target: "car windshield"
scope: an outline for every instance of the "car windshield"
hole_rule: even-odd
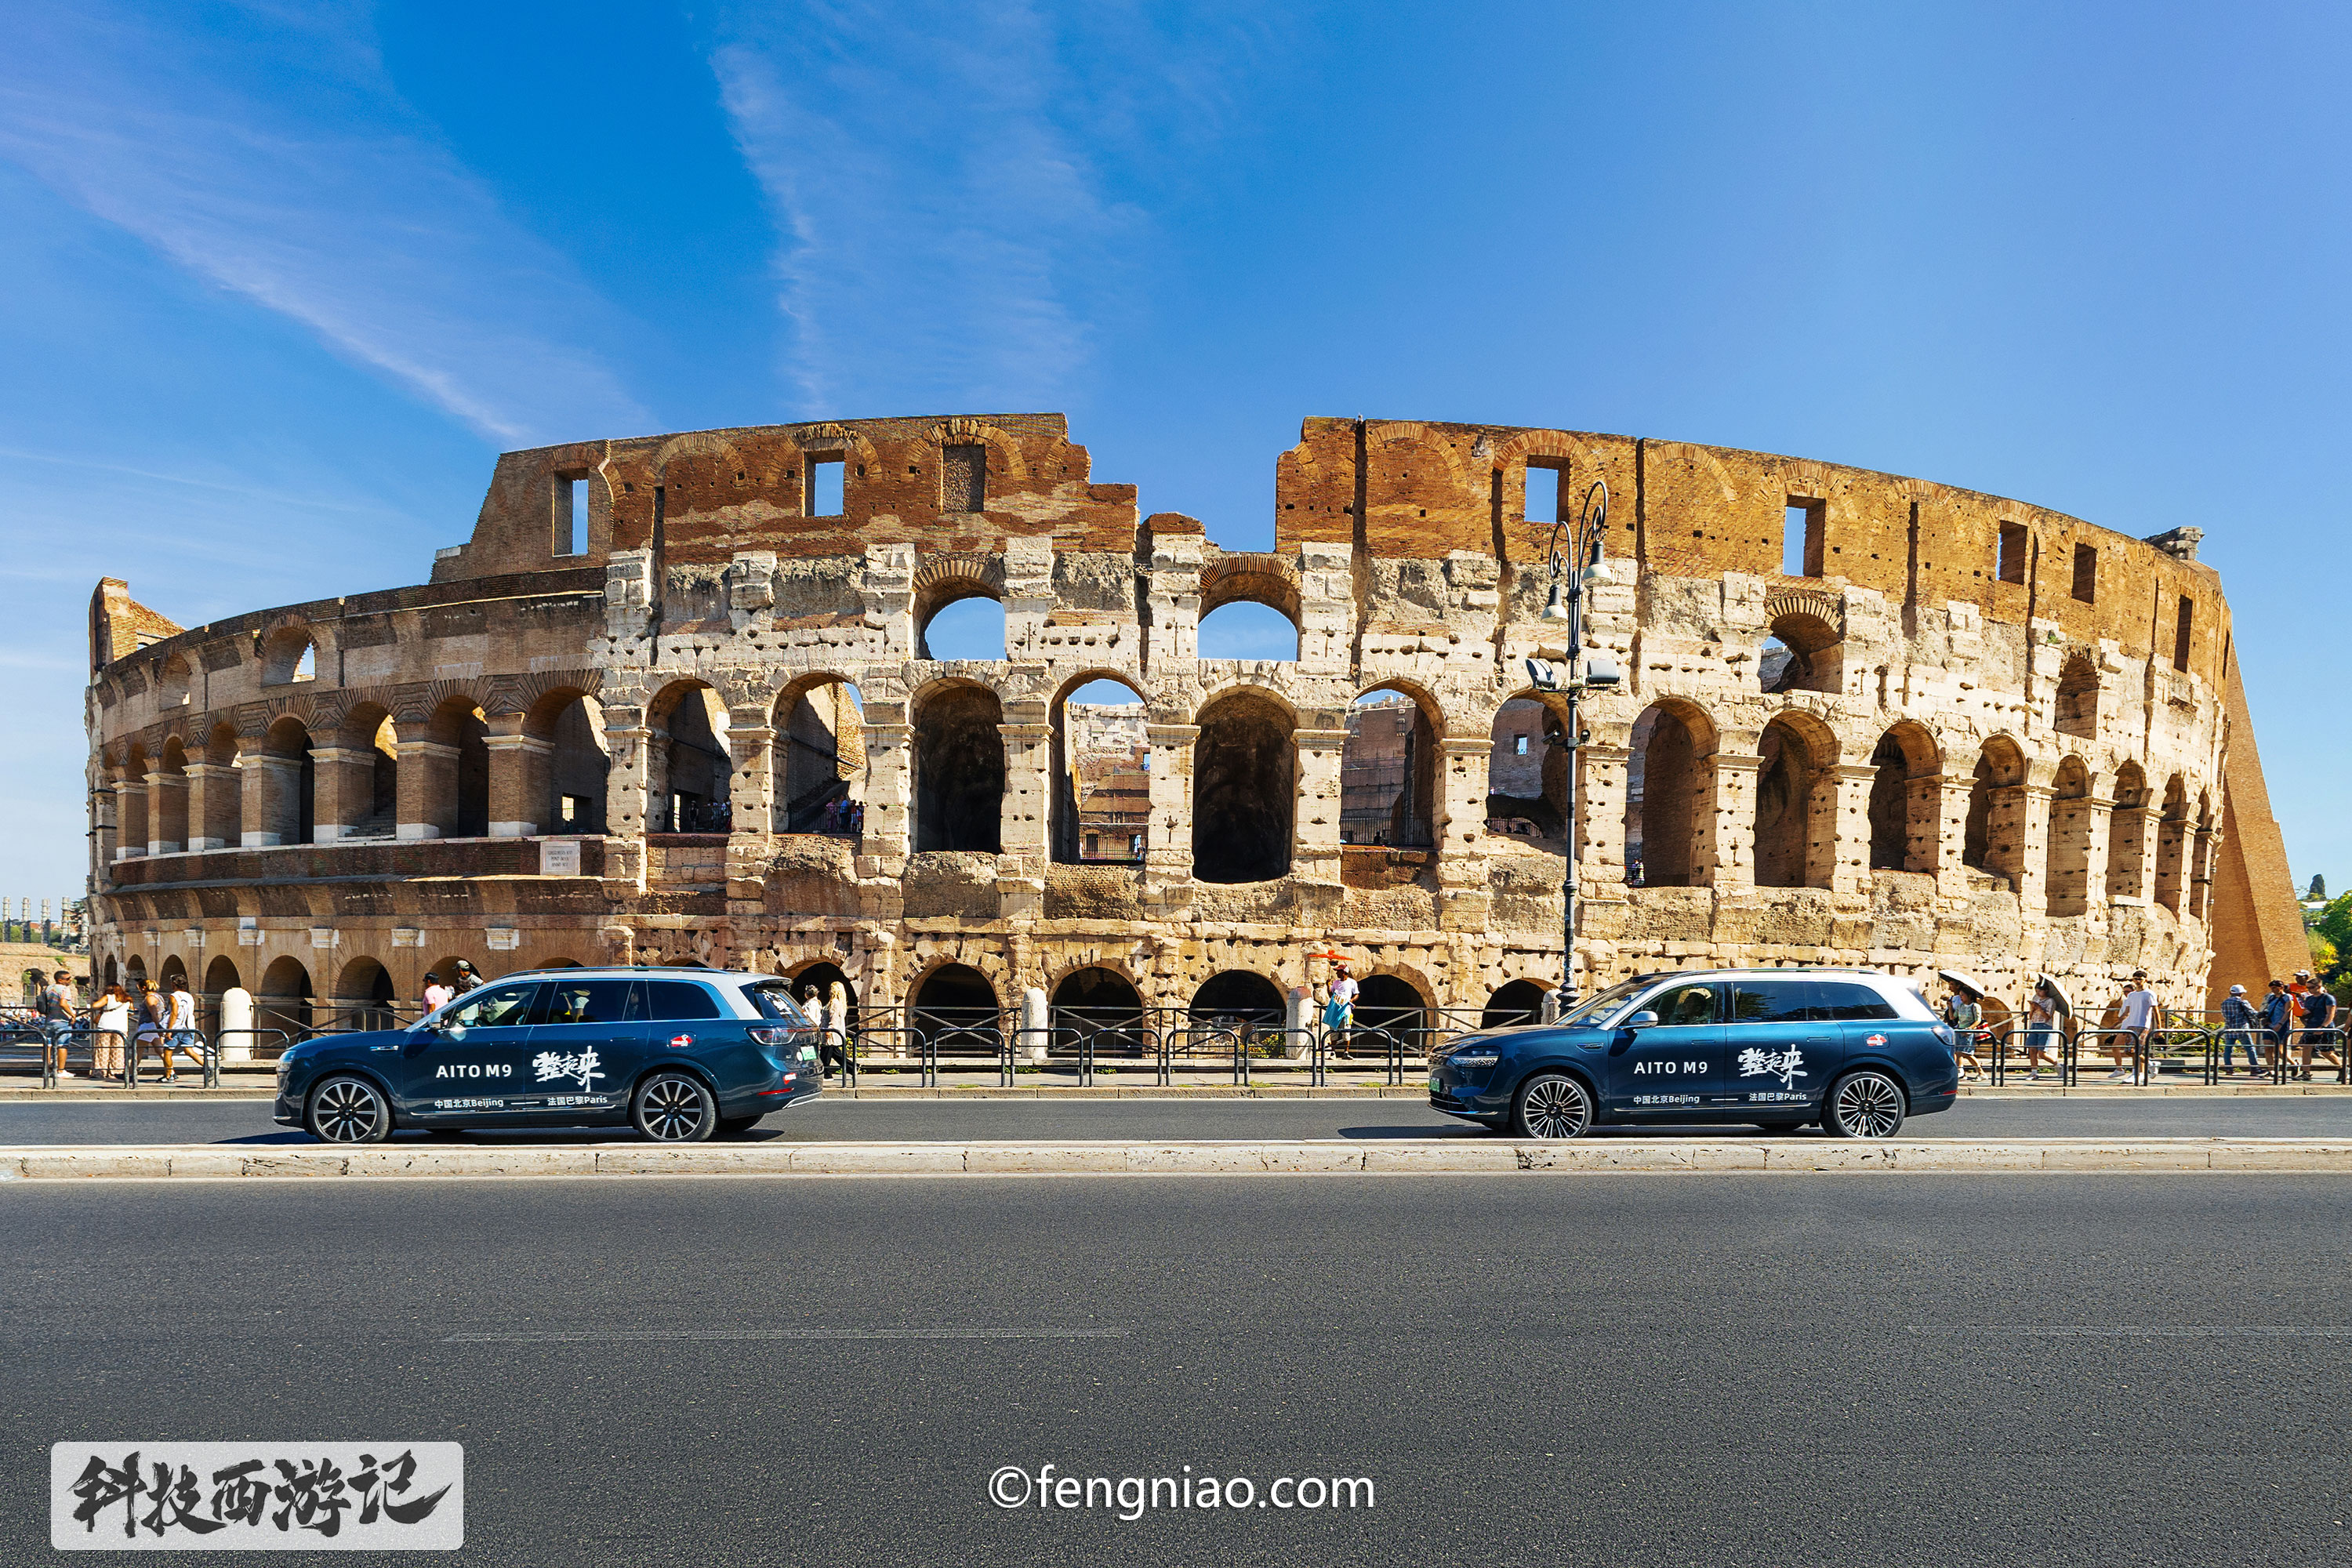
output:
[[[783,1022],[795,1026],[809,1026],[810,1020],[791,996],[787,982],[778,981],[744,988],[744,994],[763,1016]]]
[[[1642,978],[1623,982],[1584,1001],[1559,1020],[1561,1024],[1593,1026],[1610,1026],[1630,1001],[1651,983]]]

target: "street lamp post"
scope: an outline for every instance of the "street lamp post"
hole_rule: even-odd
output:
[[[1580,843],[1577,822],[1577,752],[1590,738],[1580,726],[1579,701],[1587,689],[1615,688],[1621,678],[1614,663],[1600,658],[1586,661],[1581,644],[1581,603],[1585,585],[1597,579],[1606,527],[1609,493],[1605,481],[1596,480],[1590,488],[1574,523],[1563,517],[1555,521],[1549,546],[1549,597],[1542,617],[1566,625],[1565,658],[1557,666],[1538,658],[1526,661],[1530,681],[1538,689],[1562,694],[1568,712],[1563,734],[1551,741],[1567,752],[1564,817],[1563,937],[1562,979],[1559,995],[1559,1012],[1564,1016],[1578,1001],[1575,978],[1576,897]],[[1570,550],[1564,559],[1559,547],[1562,531],[1568,531]]]

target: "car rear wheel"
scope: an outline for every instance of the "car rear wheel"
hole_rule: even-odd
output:
[[[710,1092],[698,1079],[682,1072],[656,1072],[639,1086],[632,1103],[632,1121],[639,1131],[654,1141],[677,1142],[706,1141],[711,1136],[718,1124],[717,1109]]]
[[[392,1120],[390,1108],[383,1093],[373,1084],[358,1077],[343,1076],[328,1079],[311,1094],[306,1119],[311,1134],[323,1142],[338,1143],[368,1143],[383,1142],[390,1134]]]
[[[1583,1135],[1592,1124],[1592,1101],[1589,1092],[1580,1081],[1564,1074],[1546,1073],[1533,1076],[1518,1093],[1511,1127],[1518,1136],[1550,1141],[1572,1139]]]
[[[1842,1079],[1832,1090],[1822,1125],[1832,1135],[1847,1138],[1889,1138],[1895,1136],[1904,1123],[1907,1107],[1902,1087],[1883,1072],[1864,1068]]]

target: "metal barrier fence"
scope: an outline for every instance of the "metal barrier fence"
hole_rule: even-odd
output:
[[[2214,1023],[2168,1023],[2145,1033],[2112,1027],[2057,1030],[2054,1046],[2026,1028],[1974,1032],[1978,1047],[1974,1054],[1993,1086],[2007,1085],[2023,1069],[2023,1082],[2041,1081],[2046,1072],[2059,1088],[2077,1086],[2085,1053],[2096,1053],[2110,1069],[2105,1080],[2152,1084],[2176,1065],[2182,1079],[2214,1087],[2237,1075],[2236,1058],[2245,1057],[2244,1078],[2281,1085],[2299,1081],[2323,1081],[2315,1068],[2332,1066],[2334,1083],[2352,1086],[2352,1051],[2346,1051],[2342,1028],[2297,1028],[2274,1032],[2259,1027],[2235,1028]]]

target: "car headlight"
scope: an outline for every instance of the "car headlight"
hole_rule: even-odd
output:
[[[1448,1058],[1451,1065],[1459,1068],[1484,1068],[1495,1066],[1499,1060],[1498,1053],[1491,1051],[1457,1054]]]

